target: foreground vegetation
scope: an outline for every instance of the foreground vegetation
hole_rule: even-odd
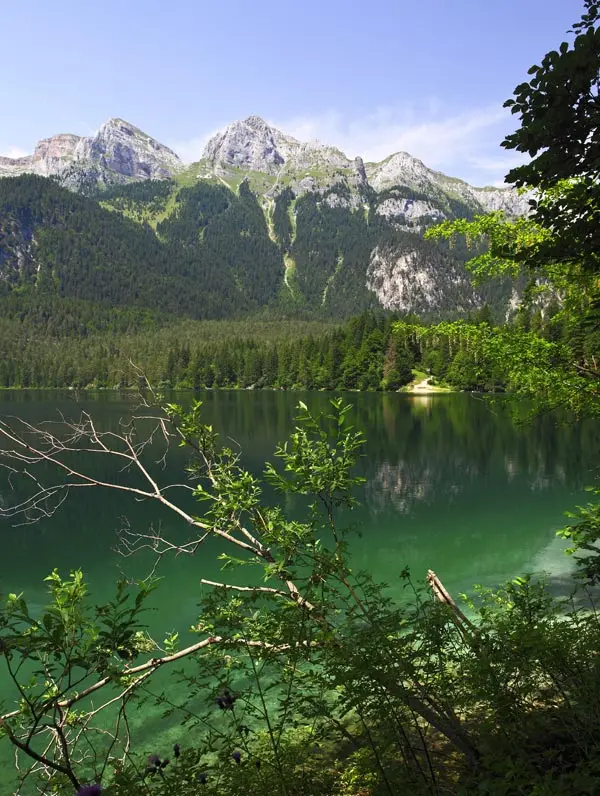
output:
[[[316,418],[300,403],[296,429],[258,479],[242,467],[239,457],[203,421],[198,401],[187,411],[174,404],[149,400],[137,418],[117,432],[102,433],[87,414],[78,422],[33,427],[22,421],[1,422],[2,458],[13,479],[21,474],[32,490],[21,504],[2,507],[3,514],[31,520],[56,512],[72,488],[114,488],[177,513],[186,530],[175,540],[156,531],[125,531],[122,541],[127,554],[149,547],[157,556],[216,552],[225,571],[221,583],[198,577],[207,590],[188,646],[173,633],[160,640],[149,635],[142,614],[154,579],[118,584],[113,602],[94,606],[80,572],[48,576],[49,606],[34,611],[23,596],[9,593],[0,612],[0,652],[16,698],[1,716],[0,732],[15,749],[24,790],[31,784],[46,793],[113,794],[283,794],[287,796],[410,794],[572,795],[597,793],[600,776],[600,619],[588,591],[600,581],[600,503],[583,506],[562,533],[578,556],[579,575],[570,598],[553,599],[541,583],[526,575],[492,591],[482,591],[464,611],[430,571],[425,591],[403,571],[410,599],[396,604],[368,573],[353,572],[347,555],[350,530],[339,523],[340,512],[354,507],[355,467],[363,442],[342,400],[334,399],[326,417]],[[442,225],[434,235],[490,244],[473,266],[486,274],[526,269],[533,294],[555,296],[556,314],[546,330],[522,326],[498,330],[485,323],[422,327],[418,323],[361,318],[330,334],[324,355],[351,343],[338,362],[343,386],[379,386],[416,361],[471,388],[484,383],[528,397],[539,412],[563,406],[578,416],[600,416],[598,349],[600,189],[597,179],[598,79],[600,60],[600,2],[587,0],[576,38],[532,68],[533,80],[518,87],[513,105],[523,125],[504,145],[528,152],[534,159],[508,176],[534,191],[530,218],[511,223],[496,215]],[[179,734],[170,749],[141,750],[130,732],[129,718],[148,699],[156,702]],[[155,465],[174,443],[189,450],[188,475],[197,508],[175,501],[174,485],[162,484]],[[105,456],[117,457],[133,480],[105,481]],[[304,352],[290,378],[300,380],[300,363],[312,379],[317,355]],[[269,492],[295,498],[303,515],[290,516]],[[79,469],[78,453],[83,449],[99,468]],[[173,364],[174,383],[188,371]]]
[[[334,399],[327,417],[315,418],[300,404],[296,430],[257,479],[202,421],[199,402],[186,411],[171,403],[161,412],[148,406],[119,434],[97,430],[91,418],[35,429],[19,420],[1,424],[2,459],[14,474],[25,471],[35,478],[29,497],[3,512],[31,520],[58,510],[69,490],[82,484],[124,490],[176,512],[183,522],[178,538],[163,538],[158,531],[125,531],[121,540],[124,553],[150,547],[156,555],[198,553],[219,555],[224,573],[220,583],[198,576],[204,593],[190,640],[171,634],[157,638],[148,632],[144,612],[149,594],[162,587],[151,577],[136,583],[119,583],[112,603],[94,605],[81,573],[48,576],[48,606],[34,610],[22,595],[8,595],[0,612],[0,637],[6,674],[14,683],[16,706],[5,708],[1,732],[19,750],[24,792],[35,781],[48,793],[69,793],[95,781],[108,794],[295,794],[592,793],[600,762],[595,751],[599,729],[600,674],[594,650],[600,641],[600,616],[577,605],[596,576],[593,556],[582,560],[587,579],[570,599],[556,600],[528,575],[495,590],[479,591],[476,602],[460,609],[432,572],[425,591],[403,571],[408,596],[397,604],[368,573],[351,570],[347,547],[352,530],[339,523],[340,512],[354,506],[353,489],[361,479],[351,474],[364,442],[349,420],[349,407]],[[200,513],[175,500],[174,486],[162,483],[153,460],[179,441],[190,450],[188,471]],[[173,728],[172,743],[147,747],[130,730],[131,716],[149,702],[162,709],[164,726]],[[597,521],[588,512],[567,533],[581,554],[600,534]],[[298,496],[306,509],[289,518],[276,498],[267,500],[265,486],[282,496]],[[105,455],[117,456],[133,475],[106,482]],[[86,470],[79,469],[77,451],[88,451]]]

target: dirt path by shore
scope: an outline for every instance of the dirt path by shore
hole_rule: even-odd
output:
[[[445,392],[453,392],[448,388],[430,384],[432,377],[428,377],[417,382],[411,384],[406,387],[405,391],[412,394],[429,394]]]

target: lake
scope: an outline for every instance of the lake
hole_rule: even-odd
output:
[[[565,590],[572,566],[554,532],[565,524],[563,512],[586,500],[584,486],[592,484],[600,462],[600,427],[590,422],[562,425],[549,414],[524,427],[515,424],[505,404],[466,394],[424,395],[349,393],[355,423],[368,439],[358,470],[366,480],[358,495],[362,506],[349,518],[358,531],[350,543],[354,569],[367,569],[398,597],[404,592],[400,572],[408,565],[415,580],[422,582],[431,567],[453,594],[470,591],[474,583],[494,586],[527,571],[548,571],[552,588]],[[139,532],[159,522],[165,535],[179,540],[188,538],[186,523],[154,506],[108,490],[92,489],[75,492],[53,518],[16,528],[9,520],[1,520],[0,592],[22,592],[36,606],[45,604],[44,577],[55,567],[64,572],[81,567],[98,602],[109,597],[120,572],[141,577],[153,563],[147,554],[125,559],[116,552],[117,533],[125,518]],[[242,447],[244,464],[256,474],[292,429],[297,400],[304,400],[312,410],[327,409],[330,394],[241,391],[203,393],[205,420]],[[200,577],[220,579],[215,557],[221,549],[220,541],[211,541],[193,558],[186,555],[162,561],[159,572],[167,581],[153,596],[152,628],[158,632],[180,630],[184,644],[194,638],[185,631],[196,618]],[[0,415],[18,415],[34,423],[63,415],[75,419],[82,409],[92,414],[99,428],[117,430],[120,419],[132,411],[133,399],[109,393],[84,398],[64,393],[9,392],[0,395]],[[186,452],[176,448],[160,476],[164,483],[185,481]],[[15,497],[5,476],[0,476],[0,500],[6,505]],[[102,476],[120,478],[117,464],[108,460],[102,464]],[[8,695],[0,680],[0,697]],[[178,397],[183,402],[190,401],[190,394]]]

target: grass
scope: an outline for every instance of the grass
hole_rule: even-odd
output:
[[[129,206],[119,206],[116,200],[100,201],[99,203],[102,208],[119,214],[139,224],[147,223],[156,231],[158,224],[170,216],[175,208],[177,200],[178,190],[176,189],[167,198],[162,209],[157,212],[145,206],[144,202],[134,203]]]

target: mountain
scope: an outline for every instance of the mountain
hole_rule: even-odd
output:
[[[270,126],[258,116],[252,116],[242,121],[236,121],[210,139],[206,145],[200,162],[202,170],[195,169],[200,177],[235,175],[237,170],[275,176],[274,191],[281,185],[290,185],[296,193],[330,188],[334,185],[348,185],[362,195],[370,188],[380,193],[398,186],[404,186],[444,204],[449,215],[457,202],[473,211],[482,212],[501,209],[511,215],[524,214],[528,208],[527,199],[510,188],[475,188],[464,182],[428,168],[419,160],[404,152],[395,153],[379,163],[364,163],[361,157],[351,160],[339,149],[318,143],[303,143]],[[408,209],[388,203],[382,213],[389,217],[406,215]],[[410,205],[408,213],[411,218],[430,215],[429,207]]]
[[[251,116],[244,120],[235,122],[211,138],[205,147],[202,159],[210,163],[215,172],[226,171],[230,165],[248,170],[278,175],[285,167],[292,166],[295,170],[310,169],[321,166],[329,166],[345,168],[349,167],[349,161],[343,153],[335,148],[316,143],[302,143],[295,139],[270,126],[259,116]]]
[[[351,159],[336,148],[313,142],[301,142],[266,123],[261,117],[254,116],[233,123],[207,141],[201,160],[184,171],[178,178],[187,185],[217,179],[235,191],[244,180],[259,197],[274,237],[284,252],[287,287],[295,287],[299,295],[310,304],[343,316],[345,307],[363,309],[373,297],[384,308],[401,312],[438,313],[464,312],[479,307],[485,300],[492,300],[503,313],[509,301],[516,298],[506,283],[474,290],[463,264],[470,253],[427,244],[421,236],[429,225],[444,220],[502,209],[509,217],[527,213],[529,199],[510,188],[477,188],[431,169],[407,153],[399,152],[378,163],[364,163],[361,157]]]
[[[301,142],[253,116],[230,125],[207,142],[200,162],[185,167],[173,152],[123,120],[111,119],[91,139],[64,134],[39,143],[33,157],[0,160],[0,175],[20,178],[0,180],[0,289],[52,290],[65,297],[147,307],[195,317],[225,317],[267,309],[278,314],[344,317],[374,307],[438,317],[462,314],[490,302],[499,316],[504,315],[519,297],[511,281],[474,288],[463,264],[472,254],[460,246],[453,248],[423,240],[424,229],[441,220],[501,209],[511,216],[527,212],[527,198],[510,189],[476,188],[431,169],[407,153],[397,153],[378,163],[364,163],[360,156],[352,160],[333,146]]]
[[[93,137],[81,137],[70,134],[60,134],[38,142],[33,155],[15,159],[0,156],[0,177],[15,176],[30,174],[56,178],[60,184],[71,189],[85,192],[98,187],[150,179],[169,179],[183,169],[183,164],[174,152],[126,121],[115,118],[107,121]]]

